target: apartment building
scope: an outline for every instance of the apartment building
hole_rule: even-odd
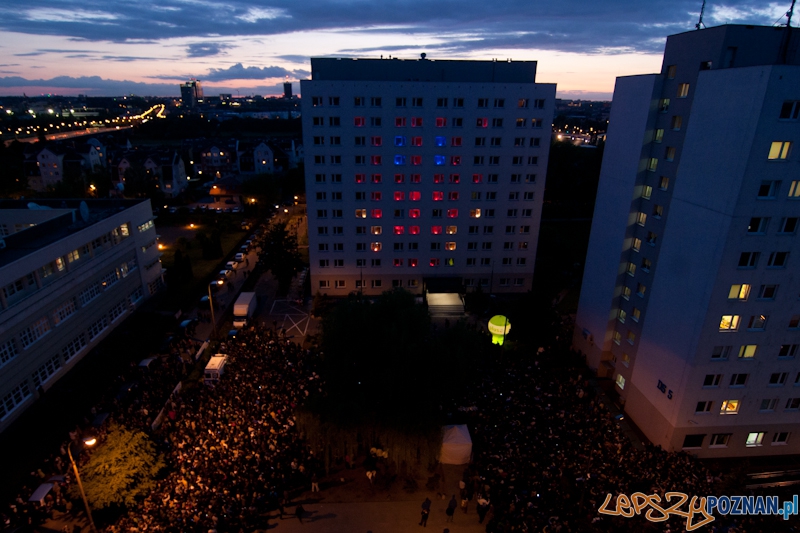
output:
[[[427,280],[491,292],[519,292],[531,289],[555,98],[555,85],[535,83],[536,61],[432,61],[424,58],[416,60],[312,58],[312,79],[302,81],[302,110],[312,290],[335,296],[357,291],[374,295],[398,286],[419,294]]]
[[[95,346],[131,312],[162,287],[162,269],[157,244],[150,200],[37,200],[36,204],[11,200],[0,202],[0,310],[0,431],[4,430],[20,413]]]
[[[617,78],[574,336],[574,347],[586,355],[588,364],[601,375],[613,378],[628,415],[651,441],[669,450],[686,450],[703,457],[800,453],[800,278],[796,275],[800,252],[796,235],[800,206],[800,41],[785,28],[727,25],[669,36],[660,73]]]

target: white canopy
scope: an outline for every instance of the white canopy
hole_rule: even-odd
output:
[[[43,483],[37,488],[31,496],[28,501],[43,504],[46,496],[50,491],[54,485],[53,483]]]
[[[451,425],[443,427],[443,440],[441,452],[440,462],[444,464],[450,464],[459,465],[469,463],[472,451],[472,442],[467,425]]]

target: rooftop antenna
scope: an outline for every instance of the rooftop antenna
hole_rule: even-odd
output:
[[[784,38],[784,42],[781,48],[781,60],[783,64],[787,63],[788,54],[791,37],[791,21],[796,0],[792,0],[792,2],[789,11],[784,15],[787,17],[786,30]]]
[[[701,8],[701,10],[698,22],[696,25],[696,29],[699,30],[702,26],[702,28],[706,28],[705,24],[703,22],[703,18],[706,1],[707,0],[703,0]]]

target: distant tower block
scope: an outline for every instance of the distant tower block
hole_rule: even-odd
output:
[[[292,98],[292,85],[290,82],[286,82],[283,84],[284,90],[284,98],[288,99]]]

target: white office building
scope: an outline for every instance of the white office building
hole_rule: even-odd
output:
[[[162,271],[150,200],[88,200],[82,204],[79,200],[37,200],[36,205],[20,201],[0,202],[0,351],[0,431],[4,430],[29,405],[81,359],[126,317],[162,287]]]
[[[784,28],[729,25],[669,36],[660,73],[617,78],[575,330],[574,345],[600,375],[613,378],[628,415],[652,442],[670,450],[686,450],[703,457],[793,454],[800,453],[800,329],[800,248],[796,234],[800,209],[800,40]]]
[[[519,292],[531,289],[554,107],[555,85],[535,83],[536,61],[434,61],[423,58],[418,60],[380,59],[312,59],[312,79],[301,82],[312,291],[337,296],[360,290],[372,295],[399,286],[417,294],[431,286],[464,286],[489,292]]]

